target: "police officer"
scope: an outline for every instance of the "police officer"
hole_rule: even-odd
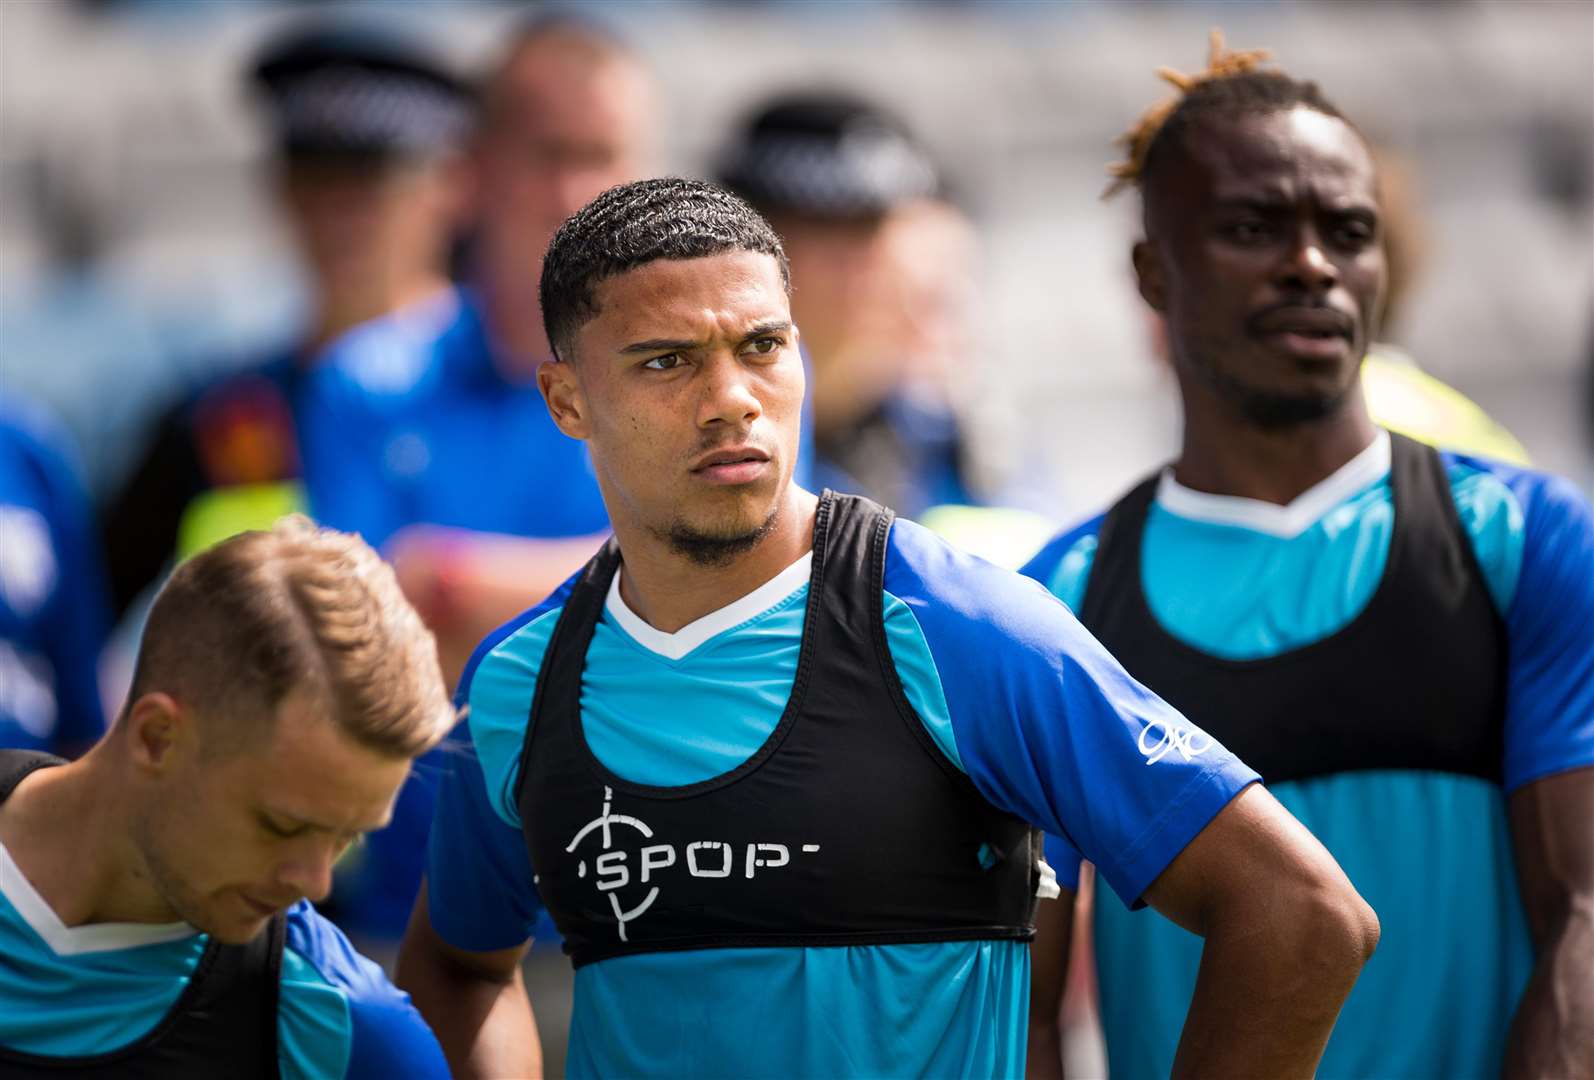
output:
[[[455,152],[470,120],[466,88],[418,44],[371,26],[342,22],[297,28],[265,45],[249,76],[265,109],[275,150],[273,181],[285,217],[308,274],[309,318],[301,336],[288,348],[195,390],[159,421],[154,436],[105,511],[103,523],[115,608],[123,612],[178,558],[243,529],[267,525],[281,514],[306,508],[299,420],[305,394],[304,377],[325,347],[362,322],[393,312],[447,304],[446,256],[459,215],[459,181]]]
[[[797,279],[805,283],[793,297],[794,315],[805,331],[804,350],[812,375],[816,479],[824,485],[869,494],[916,518],[931,505],[976,503],[966,476],[963,440],[942,384],[949,351],[968,345],[943,329],[957,321],[973,241],[958,211],[943,200],[943,181],[927,150],[901,120],[877,105],[852,95],[828,91],[779,96],[757,109],[722,153],[717,177],[765,216],[780,235]]]

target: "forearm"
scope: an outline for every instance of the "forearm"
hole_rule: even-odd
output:
[[[405,990],[436,1035],[455,1078],[542,1077],[540,1041],[522,976],[518,968],[507,981],[494,981],[465,972],[450,961],[407,943],[397,962],[396,983]]]
[[[1025,1080],[1064,1080],[1060,1024],[1055,1016],[1048,1022],[1032,1017],[1029,1025]]]
[[[1581,901],[1547,938],[1511,1028],[1504,1071],[1505,1080],[1545,1080],[1562,1077],[1594,1077],[1594,903]]]
[[[423,883],[398,956],[394,982],[408,993],[440,1044],[456,1078],[542,1077],[540,1041],[520,967],[525,947],[471,954],[448,945],[431,926],[429,891]]]
[[[554,540],[534,539],[424,525],[403,530],[388,546],[403,589],[436,637],[446,681],[454,685],[478,643],[495,628],[551,593],[602,545],[603,535]]]
[[[1338,1014],[1377,938],[1376,919],[1366,907],[1347,906],[1326,898],[1322,903],[1286,904],[1263,902],[1229,913],[1208,928],[1197,983],[1173,1070],[1174,1077],[1223,1076],[1312,1077]]]
[[[1063,1080],[1062,1055],[1061,1009],[1071,948],[1073,926],[1074,894],[1065,888],[1058,899],[1041,901],[1036,912],[1036,937],[1031,949],[1031,982],[1026,1073],[1027,1080]]]

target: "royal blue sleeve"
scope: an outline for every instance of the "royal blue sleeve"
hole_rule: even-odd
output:
[[[108,635],[110,622],[106,571],[89,500],[82,483],[70,437],[53,419],[31,409],[6,417],[30,491],[14,493],[43,519],[50,558],[54,559],[53,584],[34,617],[22,645],[37,649],[48,660],[54,683],[56,723],[48,737],[48,749],[75,755],[100,738],[106,728],[98,681],[98,663]]]
[[[1508,792],[1549,775],[1594,764],[1594,519],[1589,504],[1567,480],[1534,472],[1511,470],[1506,480],[1524,507],[1524,543],[1521,569],[1516,591],[1505,618],[1508,641],[1507,705],[1503,783]]]
[[[1078,892],[1083,860],[1079,854],[1068,841],[1052,833],[1046,833],[1044,840],[1044,856],[1047,862],[1053,869],[1060,887]]]
[[[1044,546],[1019,572],[1037,581],[1069,606],[1071,611],[1077,611],[1088,583],[1089,561],[1084,560],[1067,574],[1062,574],[1064,561],[1078,556],[1080,541],[1098,535],[1106,514],[1098,515],[1060,534]],[[1048,864],[1053,867],[1060,885],[1077,890],[1083,859],[1067,840],[1050,833],[1046,835],[1045,854]]]
[[[56,732],[57,744],[68,750],[85,747],[99,739],[106,727],[98,680],[98,663],[109,632],[109,607],[106,571],[88,497],[67,448],[45,464],[51,491],[51,524],[61,568],[61,586],[49,604],[48,629],[58,682],[60,722]]]
[[[1055,593],[1053,586],[1063,561],[1083,538],[1098,535],[1106,514],[1100,514],[1058,535],[1048,542],[1024,565],[1019,569],[1019,573],[1035,580]]]
[[[1060,837],[1093,863],[1126,904],[1137,904],[1146,888],[1205,825],[1258,775],[1125,672],[1055,597],[1036,583],[957,551],[913,523],[900,521],[893,527],[886,568],[886,590],[909,605],[922,629],[942,681],[962,766],[979,791],[994,805]]]
[[[295,1060],[284,1063],[307,1075],[328,1075],[316,1070],[337,1056],[337,1044],[346,1039],[347,1064],[342,1075],[349,1080],[388,1080],[393,1077],[445,1080],[451,1075],[437,1039],[404,992],[394,986],[375,963],[356,952],[342,933],[304,901],[288,912],[286,948],[309,965],[319,977],[320,985],[293,985],[293,1004],[286,1009],[279,1005],[280,1023],[292,1026],[283,1032],[283,1050]],[[347,1014],[347,1028],[343,1031],[332,1003],[341,998]],[[293,967],[285,958],[285,980],[293,978]]]
[[[466,744],[451,755],[444,772],[428,848],[426,885],[432,929],[455,948],[484,952],[520,946],[530,937],[542,906],[522,832],[503,822],[488,803],[486,782],[472,745]]]
[[[542,907],[523,834],[494,811],[488,786],[470,729],[473,722],[468,714],[451,743],[441,780],[427,853],[427,883],[430,918],[434,930],[454,947],[475,951],[490,951],[519,946],[530,937]],[[519,630],[562,605],[580,574],[576,573],[543,602],[497,629],[479,645],[466,665],[455,702],[462,708],[470,702],[474,679],[484,660]],[[535,683],[529,672],[523,708],[516,706],[518,715],[528,717]]]

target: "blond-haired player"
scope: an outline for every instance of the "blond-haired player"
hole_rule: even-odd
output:
[[[290,517],[269,531],[243,533],[189,560],[174,573],[152,606],[129,700],[105,737],[76,763],[17,751],[0,752],[0,1048],[0,1078],[64,1071],[73,1075],[322,1077],[447,1075],[435,1041],[409,1002],[308,903],[327,896],[333,861],[359,835],[384,825],[414,757],[439,743],[454,722],[431,637],[399,591],[391,571],[361,540]]]

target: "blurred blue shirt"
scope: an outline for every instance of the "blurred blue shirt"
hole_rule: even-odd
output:
[[[106,727],[98,686],[98,662],[110,625],[104,571],[89,505],[66,434],[34,406],[9,395],[0,399],[0,746],[76,754],[98,739]]]

